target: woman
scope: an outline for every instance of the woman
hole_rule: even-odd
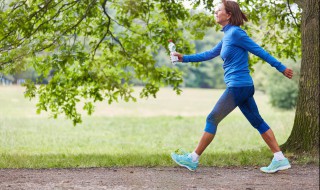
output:
[[[215,136],[217,127],[220,121],[238,106],[253,127],[257,129],[266,143],[274,154],[274,158],[268,167],[262,167],[260,170],[267,173],[274,173],[280,170],[287,169],[291,167],[287,158],[285,158],[279,147],[272,130],[269,127],[265,121],[260,116],[257,106],[253,97],[254,91],[254,85],[248,67],[248,52],[252,53],[267,62],[288,78],[291,79],[293,75],[293,71],[283,65],[253,41],[239,26],[243,24],[247,19],[237,3],[233,1],[223,0],[215,12],[216,21],[223,27],[224,37],[214,48],[206,52],[190,55],[184,55],[177,53],[173,54],[178,57],[180,62],[199,62],[211,59],[220,55],[223,60],[224,75],[224,79],[227,86],[226,90],[220,98],[211,112],[207,117],[205,129],[202,137],[197,147],[192,153],[181,155],[174,153],[171,154],[172,159],[178,164],[192,171],[196,170],[198,165],[200,156],[211,142]]]

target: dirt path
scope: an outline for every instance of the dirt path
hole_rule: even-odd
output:
[[[43,190],[48,189],[119,189],[243,189],[247,190],[260,189],[319,189],[319,167],[315,165],[299,166],[301,165],[294,165],[293,168],[286,171],[282,171],[275,174],[263,174],[257,168],[251,167],[229,167],[225,168],[207,167],[201,167],[195,172],[191,172],[183,168],[178,167],[170,168],[142,168],[138,167],[130,168],[98,168],[76,169],[42,169],[38,170],[24,169],[4,169],[0,170],[0,190],[13,189],[39,189]]]

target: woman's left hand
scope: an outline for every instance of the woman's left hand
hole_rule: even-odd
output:
[[[292,69],[286,68],[283,73],[287,78],[291,79],[293,77],[293,73]]]

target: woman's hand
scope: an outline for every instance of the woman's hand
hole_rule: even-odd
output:
[[[175,52],[171,54],[178,57],[178,62],[182,62],[183,61],[182,57],[183,59],[183,55],[179,53]]]
[[[293,76],[293,71],[291,69],[287,68],[286,68],[283,73],[287,78],[291,79]]]

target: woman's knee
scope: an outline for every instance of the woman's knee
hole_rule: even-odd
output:
[[[261,135],[262,134],[266,132],[266,131],[270,129],[270,128],[266,122],[264,120],[263,122],[257,125],[253,125],[253,127],[257,129]]]
[[[217,126],[219,122],[218,122],[215,114],[213,113],[211,113],[207,116],[206,121],[205,132],[212,133],[210,134],[215,134],[217,129]]]
[[[217,125],[219,123],[218,120],[217,114],[214,112],[211,113],[207,116],[206,121],[207,123],[211,123],[215,125]]]
[[[211,134],[216,134],[217,129],[217,125],[214,125],[216,124],[209,122],[211,121],[208,122],[207,120],[206,125],[204,131]]]

